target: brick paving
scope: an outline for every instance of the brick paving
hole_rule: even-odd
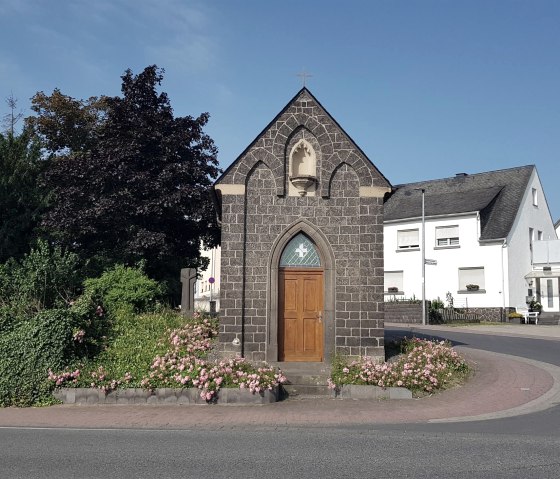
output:
[[[526,412],[546,406],[545,399],[552,394],[559,395],[560,369],[549,365],[541,365],[533,361],[477,350],[457,348],[474,366],[475,374],[467,384],[430,397],[408,400],[346,400],[322,398],[292,399],[273,404],[259,406],[209,405],[98,405],[84,406],[62,405],[43,408],[12,408],[0,409],[0,427],[128,428],[171,429],[190,429],[194,428],[217,429],[240,427],[283,427],[397,423],[412,423],[442,420],[452,417],[492,416],[515,408],[524,408]]]

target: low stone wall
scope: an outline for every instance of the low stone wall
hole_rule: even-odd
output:
[[[384,302],[385,312],[385,322],[396,323],[412,323],[421,324],[422,320],[422,303],[393,302]],[[507,311],[499,307],[471,307],[467,308],[457,308],[457,310],[462,311],[471,315],[476,315],[477,319],[482,322],[486,321],[493,322],[503,322],[507,321]],[[429,308],[429,302],[427,301],[427,308]],[[427,313],[426,318],[430,317]]]
[[[467,312],[476,314],[481,322],[487,321],[492,322],[503,322],[507,321],[507,312],[505,312],[503,308],[499,307],[479,307],[481,308],[473,307],[469,307]]]
[[[153,391],[139,388],[118,389],[107,394],[100,389],[90,388],[62,388],[56,390],[53,394],[55,398],[66,404],[82,405],[87,404],[178,404],[182,405],[193,404],[209,404],[200,397],[200,390],[193,389],[160,388]],[[223,388],[218,391],[216,404],[251,404],[255,405],[272,403],[279,400],[279,389],[275,388],[271,391],[253,394],[246,389]]]
[[[396,323],[415,323],[422,324],[422,303],[393,302],[384,302],[385,314],[385,322]]]
[[[400,387],[394,387],[382,388],[377,386],[361,385],[343,385],[339,390],[335,390],[334,393],[335,397],[346,399],[412,399],[412,393],[409,389]]]

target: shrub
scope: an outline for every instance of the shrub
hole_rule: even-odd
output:
[[[145,274],[141,265],[134,267],[129,267],[121,265],[117,265],[103,273],[100,277],[86,280],[84,284],[86,294],[92,297],[98,297],[109,313],[114,314],[123,309],[130,312],[141,313],[154,310],[156,306],[161,299],[163,294],[162,288],[159,283],[151,279]]]
[[[76,385],[80,387],[90,387],[92,382],[100,384],[104,381],[108,382],[117,381],[129,387],[140,387],[142,378],[147,375],[154,358],[158,355],[163,355],[167,350],[167,343],[161,339],[168,336],[171,330],[181,327],[185,321],[185,317],[172,311],[167,311],[137,315],[118,313],[117,319],[113,322],[110,336],[105,343],[101,343],[99,355],[83,364],[75,364],[73,369],[80,369],[80,375]],[[101,382],[98,378],[92,377],[92,373],[97,372],[102,366],[104,378]]]
[[[10,330],[0,335],[0,406],[25,406],[52,401],[50,393],[53,388],[52,382],[48,381],[48,369],[60,370],[74,358],[73,324],[74,320],[73,315],[69,310],[57,309],[39,312],[32,320],[19,323]]]
[[[430,309],[436,310],[441,309],[443,309],[445,306],[443,301],[438,297],[437,299],[431,301],[430,304]]]
[[[70,309],[73,315],[73,335],[75,340],[76,356],[81,358],[84,357],[90,358],[95,356],[105,348],[107,343],[107,339],[111,331],[112,325],[111,321],[104,308],[100,297],[93,290],[86,290],[80,297],[70,303]]]
[[[47,309],[61,307],[68,303],[75,295],[76,290],[80,287],[81,280],[78,256],[72,253],[65,252],[59,247],[50,247],[47,242],[39,240],[35,247],[19,261],[11,259],[4,264],[0,265],[0,306],[5,311],[9,310],[12,316],[27,318],[35,312]]]
[[[348,363],[346,359],[338,357],[333,364],[329,384],[331,388],[338,388],[345,384],[375,385],[382,387],[407,387],[417,394],[423,392],[430,392],[447,387],[451,382],[467,375],[469,371],[468,365],[452,348],[449,342],[443,341],[439,342],[416,339],[403,341],[403,354],[394,362],[380,363],[368,357],[363,357]]]
[[[530,311],[534,311],[541,312],[542,308],[542,304],[539,302],[535,300],[531,300],[531,301],[528,306]]]

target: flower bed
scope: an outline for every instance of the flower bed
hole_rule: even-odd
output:
[[[65,386],[77,388],[88,387],[98,390],[107,396],[116,390],[133,388],[134,384],[138,384],[150,394],[140,394],[138,402],[146,402],[150,396],[160,397],[159,391],[164,389],[195,390],[202,400],[208,402],[219,400],[229,403],[225,398],[231,396],[233,403],[239,395],[225,393],[220,395],[219,391],[225,388],[234,388],[248,391],[251,394],[270,397],[277,397],[277,389],[286,379],[282,372],[265,364],[256,366],[242,358],[234,358],[222,360],[209,360],[208,356],[213,347],[213,340],[217,334],[216,321],[195,314],[195,317],[182,327],[171,331],[163,341],[167,350],[164,354],[156,355],[148,371],[140,378],[134,378],[128,371],[121,377],[114,377],[102,366],[84,375],[78,367],[58,373],[49,372],[49,378],[59,389]],[[115,394],[108,400],[116,403],[119,396],[124,399],[126,395]],[[173,392],[170,397],[179,397],[177,393]],[[66,398],[75,396],[65,394]]]
[[[403,342],[401,355],[393,362],[380,363],[368,357],[363,357],[349,362],[338,357],[333,365],[331,376],[328,380],[330,389],[339,390],[345,385],[364,385],[377,386],[382,388],[401,387],[409,389],[417,396],[445,388],[457,381],[465,378],[469,372],[469,368],[466,362],[452,348],[449,342],[443,341],[439,342],[423,340],[414,338]]]

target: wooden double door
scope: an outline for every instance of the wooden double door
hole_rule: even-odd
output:
[[[280,270],[279,277],[279,361],[285,361],[318,362],[323,361],[324,340],[323,327],[323,308],[324,302],[323,293],[324,287],[323,270],[315,268],[286,268]]]

